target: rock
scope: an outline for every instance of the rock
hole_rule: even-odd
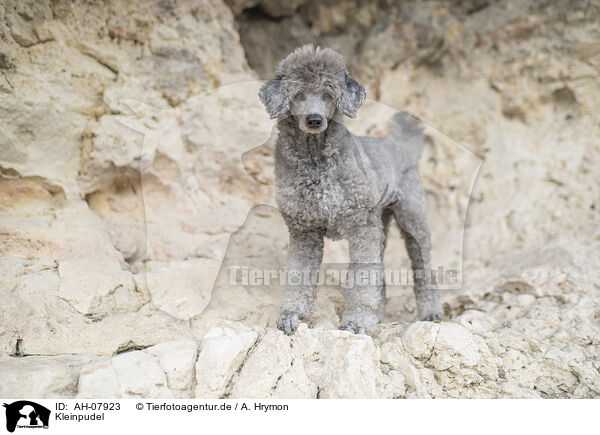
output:
[[[505,398],[528,399],[541,399],[542,397],[534,391],[524,388],[519,388],[512,384],[501,384],[501,391],[499,397]]]
[[[477,347],[470,332],[457,324],[444,322],[439,324],[439,329],[435,343],[434,353],[431,359],[432,365],[438,370],[445,370],[452,367],[457,368],[461,366],[465,366],[469,367],[474,366],[480,361],[480,358]]]
[[[386,374],[386,381],[383,386],[382,391],[381,398],[391,398],[395,399],[404,398],[406,395],[406,382],[404,377],[399,371],[392,370]]]
[[[404,386],[404,377],[398,373],[393,374],[389,379],[384,376],[379,366],[378,352],[371,338],[367,336],[357,336],[343,331],[309,330],[305,324],[301,324],[291,339],[278,331],[268,330],[248,353],[240,369],[231,379],[231,392],[228,397],[267,397],[290,398],[373,398],[382,396],[391,397],[402,394]]]
[[[477,310],[467,310],[456,319],[456,321],[466,328],[475,333],[484,335],[488,331],[496,327],[496,321],[487,314],[481,311]]]
[[[319,387],[319,398],[374,398],[379,396],[379,388],[383,383],[383,376],[379,368],[379,355],[371,337],[363,335],[355,335],[340,331],[315,331],[307,329],[305,325],[301,325],[293,337],[294,356],[303,360],[308,377]]]
[[[169,389],[185,392],[191,392],[192,383],[195,375],[194,369],[197,357],[198,343],[194,340],[182,340],[163,343],[145,349],[144,352],[148,353],[157,358],[160,366],[166,374]]]
[[[240,323],[223,321],[217,323],[208,330],[204,336],[196,364],[196,379],[195,398],[219,398],[224,396],[233,376],[238,370],[245,359],[249,350],[253,347],[258,337],[257,333]]]
[[[93,314],[84,316],[58,297],[58,276],[56,270],[29,272],[19,279],[15,293],[6,293],[0,290],[8,299],[0,316],[3,332],[0,336],[6,346],[6,354],[16,354],[18,342],[18,352],[25,354],[50,354],[73,353],[109,355],[131,342],[138,346],[149,346],[165,341],[191,337],[192,333],[189,328],[170,316],[147,305],[132,313],[113,313],[107,316]]]
[[[268,397],[276,386],[278,381],[288,369],[291,364],[292,356],[289,338],[279,331],[267,331],[267,332],[258,342],[254,349],[249,353],[238,374],[233,377],[233,387],[229,397],[234,398],[257,398]]]
[[[0,396],[7,398],[17,398],[28,397],[44,399],[72,398],[77,391],[80,369],[84,366],[101,358],[90,355],[60,355],[58,356],[30,356],[22,358],[8,357],[0,357],[0,375],[3,380],[0,386]]]
[[[18,15],[14,14],[13,17],[13,22],[11,32],[13,38],[20,46],[25,47],[29,47],[33,45],[38,42],[38,40],[33,29],[27,24],[25,20]]]
[[[109,230],[111,242],[116,250],[120,252],[126,261],[132,261],[140,251],[138,238],[135,237],[135,231],[128,231],[124,228],[114,227]]]
[[[260,0],[226,0],[227,5],[230,7],[234,15],[238,15],[244,10],[256,6]]]
[[[159,363],[158,359],[148,353],[141,351],[133,351],[117,355],[109,360],[87,365],[82,368],[79,382],[77,398],[132,398],[136,397],[163,398],[173,397],[172,393],[167,386],[167,378]]]
[[[136,287],[132,276],[129,272],[123,271],[118,265],[103,264],[88,260],[77,260],[73,259],[59,263],[58,269],[60,282],[58,293],[59,297],[65,300],[79,312],[85,315],[121,311],[135,310],[140,306],[135,299]]]
[[[15,66],[11,61],[7,54],[5,53],[0,53],[0,69],[6,70],[13,69]]]
[[[141,284],[145,278],[154,305],[174,317],[181,320],[187,320],[201,313],[209,303],[212,289],[221,264],[217,261],[205,259],[197,259],[192,261],[167,263],[153,262],[147,263],[147,270],[145,274],[136,278]]]
[[[270,397],[284,399],[310,399],[317,398],[319,393],[319,388],[307,375],[303,361],[297,359],[291,362],[291,366],[281,377],[277,382],[275,387],[272,392]]]
[[[259,6],[261,10],[271,17],[278,18],[291,15],[297,8],[306,2],[306,0],[293,0],[286,2],[281,2],[274,0],[260,0]]]
[[[414,357],[420,359],[427,359],[430,357],[438,335],[440,328],[438,324],[430,322],[417,322],[410,325],[405,332],[402,338],[402,342],[406,350]]]
[[[397,372],[402,378],[402,386],[407,385],[404,391],[406,397],[431,398],[431,395],[428,390],[422,379],[421,372],[418,365],[412,364],[410,356],[404,351],[401,340],[397,338],[386,342],[381,347],[381,361],[392,369],[388,375],[392,373],[391,388],[402,388],[393,383],[393,376],[399,377],[392,372]],[[405,390],[410,389],[410,392]]]
[[[119,397],[120,384],[116,372],[109,361],[102,363],[84,367],[79,380],[77,397],[84,398],[114,398]]]
[[[297,14],[290,17],[284,17],[276,21],[272,21],[262,14],[255,14],[244,13],[239,18],[241,39],[250,64],[260,77],[265,80],[271,78],[275,72],[278,63],[289,53],[299,46],[309,43],[315,43],[316,39],[310,31],[309,25]],[[277,34],[278,44],[269,44],[273,34]],[[272,48],[260,51],[259,47],[264,47],[268,45]]]
[[[100,164],[107,165],[108,161],[118,167],[125,167],[134,164],[134,160],[138,160],[147,154],[151,154],[147,159],[153,159],[152,150],[144,149],[144,135],[138,130],[130,128],[126,122],[128,119],[119,115],[107,115],[100,118],[97,124],[89,127],[90,131],[87,134],[91,136],[90,153],[88,158],[95,164]]]

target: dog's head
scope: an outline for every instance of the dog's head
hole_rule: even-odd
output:
[[[355,117],[358,110],[366,97],[365,89],[353,78],[348,73],[342,56],[330,48],[315,48],[309,44],[297,49],[290,54],[279,64],[274,79],[267,81],[260,89],[259,96],[271,118],[294,116],[298,123],[299,128],[306,133],[320,133],[326,130],[332,118],[338,111],[350,117]]]

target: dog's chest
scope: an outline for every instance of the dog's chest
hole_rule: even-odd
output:
[[[350,223],[361,211],[365,202],[366,188],[355,175],[351,169],[343,165],[334,158],[330,158],[317,164],[309,161],[299,165],[294,172],[282,179],[277,179],[277,198],[280,209],[284,214],[289,224],[305,228],[325,228],[328,236],[332,238],[344,237]]]

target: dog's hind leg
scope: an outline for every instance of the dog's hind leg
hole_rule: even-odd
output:
[[[382,216],[383,230],[384,233],[383,238],[383,247],[381,252],[382,256],[382,263],[383,261],[383,254],[386,246],[390,223],[394,215],[393,210],[389,208],[385,208],[382,212]]]
[[[287,281],[282,302],[280,306],[280,316],[277,321],[277,328],[288,334],[293,333],[301,320],[313,312],[319,271],[323,253],[323,232],[315,230],[311,231],[295,231],[290,228],[290,241],[288,253]]]
[[[400,227],[412,265],[414,280],[414,290],[419,319],[429,321],[437,321],[441,320],[443,312],[440,302],[436,283],[431,271],[431,245],[429,228],[427,224],[426,209],[426,200],[418,172],[414,170],[407,173],[403,181],[405,196],[392,206]]]
[[[382,266],[384,263],[384,253],[387,243],[389,232],[389,228],[393,218],[394,218],[394,214],[393,210],[389,208],[385,208],[382,212],[383,235],[383,239],[381,251],[381,260]],[[385,308],[386,301],[386,287],[385,276],[383,280],[382,293],[382,312]],[[383,313],[380,318],[383,319]]]

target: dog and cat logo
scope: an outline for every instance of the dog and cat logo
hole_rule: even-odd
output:
[[[23,400],[8,404],[4,403],[3,405],[6,409],[6,428],[10,433],[14,432],[16,428],[41,428],[48,429],[50,416],[51,411],[45,407],[34,402]]]

